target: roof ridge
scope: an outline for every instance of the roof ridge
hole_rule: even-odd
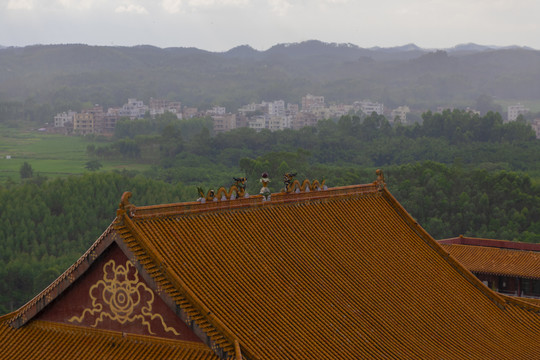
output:
[[[486,238],[466,237],[462,235],[458,237],[437,240],[438,243],[450,245],[459,245],[478,246],[495,248],[506,249],[520,250],[525,251],[540,252],[540,244],[513,241],[509,240],[493,239]]]
[[[212,201],[208,201],[204,202],[198,201],[142,206],[133,206],[133,210],[130,214],[131,217],[136,218],[154,217],[196,213],[203,212],[209,212],[219,210],[229,210],[262,206],[268,206],[290,202],[308,201],[312,200],[351,195],[352,194],[374,193],[381,189],[377,188],[376,182],[372,183],[329,188],[310,191],[288,192],[271,193],[270,200],[265,200],[264,195],[253,195],[243,198],[220,200],[216,198]]]
[[[505,251],[519,253],[525,253],[538,254],[538,251],[525,249],[520,249],[505,247],[497,247],[486,245],[482,245],[478,244],[472,245],[461,243],[454,243],[456,244],[448,243],[440,243],[441,246],[447,246],[467,248],[481,248],[486,250],[487,251],[491,251],[495,252],[500,251]],[[497,240],[500,241],[505,241],[503,240]]]
[[[487,287],[473,274],[445,250],[443,248],[405,209],[390,192],[385,186],[382,190],[384,195],[401,216],[409,223],[411,227],[426,243],[429,246],[434,250],[451,266],[463,277],[479,290],[499,307],[504,308],[506,303],[502,296]]]
[[[112,240],[105,241],[112,232],[113,228],[111,224],[79,259],[61,274],[50,284],[25,304],[15,311],[13,316],[9,321],[11,326],[19,327],[25,324],[50,303],[84,273],[87,268],[95,261]],[[59,287],[63,288],[59,291],[52,291]],[[84,269],[79,272],[81,265],[84,265]],[[68,283],[65,283],[66,279]]]
[[[197,313],[201,318],[195,320],[193,314],[187,313],[187,318],[191,321],[195,321],[208,338],[213,340],[213,344],[207,344],[214,352],[218,347],[229,353],[234,354],[236,337],[230,329],[218,319],[213,314],[203,303],[186,285],[182,280],[167,270],[168,265],[159,255],[157,250],[151,245],[149,241],[144,241],[144,236],[139,233],[135,227],[130,217],[126,212],[117,217],[115,221],[117,227],[123,226],[127,227],[135,240],[140,247],[145,249],[145,253],[153,264],[158,270],[158,275],[146,271],[153,279],[158,287],[169,288],[168,286],[162,286],[164,281],[156,279],[160,276],[163,277],[165,281],[171,284],[173,288],[180,294]],[[224,339],[228,342],[228,346],[224,346],[220,338]],[[141,264],[147,271],[148,264]],[[169,296],[174,300],[174,295],[168,292]],[[176,303],[182,309],[187,307]],[[217,330],[217,334],[211,332]],[[209,328],[205,324],[211,325]],[[125,244],[130,248],[132,246]]]

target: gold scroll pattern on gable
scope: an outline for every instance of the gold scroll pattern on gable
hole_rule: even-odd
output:
[[[180,335],[174,328],[167,326],[161,314],[153,314],[152,309],[154,301],[154,293],[146,284],[139,280],[138,271],[131,261],[126,261],[125,265],[117,265],[114,260],[109,260],[103,267],[103,278],[90,287],[89,294],[92,305],[84,310],[80,316],[74,316],[67,321],[74,323],[90,323],[93,328],[106,320],[117,322],[123,325],[139,321],[151,335],[156,335],[156,326],[161,326],[165,332],[171,332],[176,335]]]

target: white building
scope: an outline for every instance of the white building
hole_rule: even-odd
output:
[[[272,131],[282,130],[284,129],[291,128],[292,124],[291,116],[270,116],[268,120],[268,129]]]
[[[518,117],[520,115],[525,115],[530,110],[527,108],[525,108],[525,106],[519,103],[517,104],[508,106],[507,111],[508,111],[508,115],[507,122],[515,121]]]
[[[314,112],[318,110],[323,109],[325,106],[325,101],[324,96],[316,96],[309,94],[308,94],[304,97],[302,97],[302,104],[301,102],[302,107],[301,107],[303,112]]]
[[[240,107],[238,110],[238,113],[245,115],[247,115],[247,113],[251,113],[259,111],[265,111],[266,107],[264,103],[260,104],[252,103]]]
[[[226,108],[224,107],[215,106],[210,110],[208,112],[209,115],[222,116],[226,114]]]
[[[535,132],[537,140],[538,139],[540,139],[540,119],[536,119],[532,122],[531,126]]]
[[[181,102],[170,102],[166,100],[162,99],[158,99],[150,98],[149,113],[152,118],[154,118],[159,115],[162,115],[168,112],[176,115],[178,119],[182,119],[181,108]]]
[[[295,116],[299,111],[299,106],[298,104],[294,104],[288,103],[287,106],[287,114],[293,116]]]
[[[272,117],[280,117],[285,116],[285,111],[286,109],[284,100],[279,100],[271,102],[265,103],[264,103],[267,107],[267,113]]]
[[[327,109],[327,118],[339,118],[342,116],[349,114],[352,109],[353,111],[353,106],[351,105],[339,104],[335,105],[330,105]]]
[[[384,105],[380,103],[373,102],[369,100],[365,100],[361,101],[358,101],[353,104],[355,108],[355,109],[360,110],[366,115],[370,115],[374,112],[379,115],[382,115],[384,111]]]
[[[54,127],[64,127],[66,123],[70,123],[73,124],[74,116],[77,112],[70,110],[68,112],[64,112],[57,114],[54,118]]]
[[[148,106],[144,105],[143,101],[138,100],[133,98],[128,99],[128,103],[123,105],[120,112],[120,116],[125,117],[129,117],[130,119],[143,118],[145,114],[149,109]]]
[[[248,122],[248,127],[256,130],[257,132],[262,130],[266,128],[266,120],[264,116],[259,116],[254,118]]]
[[[390,122],[394,122],[396,119],[403,124],[407,123],[406,115],[410,112],[410,110],[408,106],[399,106],[399,107],[393,110],[392,109]]]

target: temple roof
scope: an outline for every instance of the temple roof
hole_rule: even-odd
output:
[[[493,358],[501,359],[534,358],[540,349],[540,307],[492,292],[427,234],[380,183],[321,190],[272,194],[268,202],[260,195],[237,199],[137,207],[129,203],[129,196],[125,196],[113,224],[87,254],[69,271],[76,277],[78,267],[83,267],[114,241],[137,268],[148,284],[201,338],[221,358],[273,359],[358,358],[420,359]],[[67,281],[60,280],[15,313],[0,319],[0,332],[14,334],[19,342],[24,342],[24,332],[31,338],[56,325],[49,325],[34,319],[59,293],[56,289]],[[67,341],[71,328],[58,330],[56,344]],[[196,344],[167,340],[167,344],[191,349]],[[192,358],[205,358],[204,351],[198,347]],[[85,330],[91,337],[103,330]],[[6,345],[0,345],[0,358],[4,353]],[[7,329],[8,324],[19,329]]]
[[[474,239],[462,238],[448,239],[439,241],[444,250],[448,252],[469,270],[476,273],[480,273],[536,279],[540,279],[540,247],[538,244],[516,243],[505,241],[486,239]]]
[[[25,326],[18,329],[7,326],[12,315],[0,317],[0,359],[55,359],[130,359],[185,359],[214,360],[219,359],[212,350],[202,343],[176,341],[147,336],[140,336],[111,331],[98,330],[37,320],[29,323]]]
[[[463,245],[478,246],[494,248],[514,250],[520,250],[529,251],[540,252],[540,244],[534,243],[530,243],[493,239],[480,238],[466,237],[460,234],[460,236],[452,238],[438,240],[438,244],[457,245]]]

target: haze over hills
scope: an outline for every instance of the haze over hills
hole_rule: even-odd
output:
[[[432,108],[439,106],[471,106],[483,94],[502,100],[540,101],[540,50],[514,46],[503,48],[473,44],[463,44],[447,49],[423,49],[413,44],[390,48],[362,48],[352,44],[325,43],[313,40],[300,43],[279,44],[261,52],[246,45],[236,47],[225,52],[211,52],[194,48],[160,48],[146,45],[133,47],[93,46],[79,44],[9,47],[0,49],[0,102],[31,100],[37,102],[48,103],[57,108],[79,102],[99,103],[104,106],[116,106],[125,102],[127,98],[135,97],[146,101],[151,97],[182,101],[186,105],[202,107],[216,105],[225,106],[231,110],[246,103],[280,99],[297,104],[306,93],[325,96],[328,102],[350,102],[365,99],[382,102],[387,106],[407,105],[411,107]]]

